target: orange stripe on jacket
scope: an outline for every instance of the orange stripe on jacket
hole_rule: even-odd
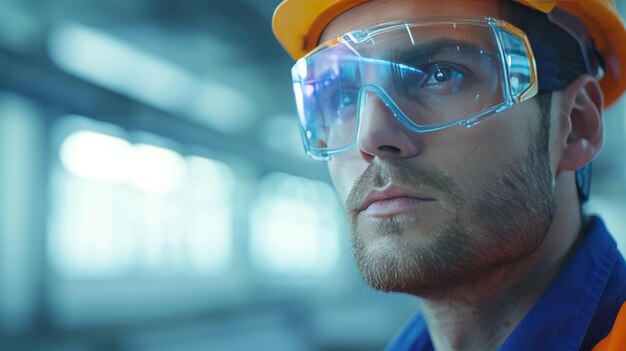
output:
[[[594,347],[592,351],[622,351],[626,350],[626,301],[622,306],[611,331],[603,340]]]

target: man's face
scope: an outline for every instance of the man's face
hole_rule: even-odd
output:
[[[518,261],[533,252],[542,241],[550,225],[554,210],[553,173],[548,153],[549,127],[534,100],[512,108],[500,116],[468,129],[455,127],[441,131],[421,134],[414,133],[403,127],[382,103],[368,103],[361,116],[361,127],[356,149],[334,156],[329,163],[329,169],[336,188],[345,205],[352,232],[353,247],[359,268],[366,281],[377,289],[425,295],[451,288],[506,264]],[[321,40],[329,39],[355,29],[392,21],[412,21],[435,16],[483,16],[500,17],[497,2],[393,2],[393,6],[387,2],[373,1],[348,11],[332,21]]]

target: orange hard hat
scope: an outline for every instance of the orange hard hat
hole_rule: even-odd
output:
[[[600,83],[605,96],[605,106],[609,106],[619,98],[626,89],[626,28],[617,10],[614,0],[514,0],[544,13],[548,13],[556,7],[573,15],[583,24],[594,42],[596,49],[602,54],[605,64],[605,74]],[[321,35],[326,26],[338,15],[369,0],[284,0],[276,9],[273,19],[273,30],[279,42],[294,59],[298,59],[317,46]]]

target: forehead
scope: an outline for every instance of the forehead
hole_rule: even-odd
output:
[[[448,16],[464,17],[477,16],[487,16],[496,18],[500,17],[500,8],[504,4],[494,0],[412,0],[377,0],[364,3],[341,14],[331,21],[322,34],[320,43],[356,29],[371,27],[382,23],[393,22],[409,22],[431,17]]]

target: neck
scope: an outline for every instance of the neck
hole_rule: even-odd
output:
[[[523,260],[510,265],[494,268],[493,271],[470,283],[455,287],[449,291],[441,292],[421,298],[421,310],[426,320],[433,344],[436,350],[496,350],[521,321],[526,314],[546,290],[565,262],[580,235],[581,229],[581,217],[576,194],[565,194],[557,189],[557,208],[549,230],[540,246]]]

